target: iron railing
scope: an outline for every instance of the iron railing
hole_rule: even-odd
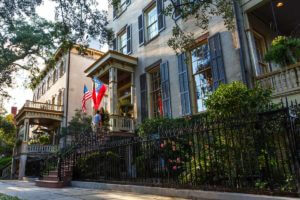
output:
[[[86,136],[77,140],[81,142],[71,156],[64,158],[73,162],[73,179],[85,181],[98,181],[137,184],[166,187],[213,190],[288,195],[298,195],[300,178],[299,163],[299,149],[300,139],[299,131],[300,123],[294,112],[288,108],[280,108],[242,118],[221,120],[212,118],[208,116],[200,117],[192,122],[169,128],[158,128],[157,133],[147,138],[133,138],[125,140],[110,142],[103,141],[95,135]]]

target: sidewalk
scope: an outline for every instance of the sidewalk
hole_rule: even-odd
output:
[[[18,197],[25,200],[184,200],[177,198],[171,198],[152,195],[147,195],[116,191],[89,189],[78,188],[72,187],[60,189],[53,189],[36,187],[33,182],[19,181],[0,181],[0,193]]]

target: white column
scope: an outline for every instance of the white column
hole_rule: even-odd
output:
[[[27,160],[27,154],[22,154],[20,157],[19,169],[19,173],[18,178],[20,180],[22,180],[25,175],[26,164]]]
[[[23,141],[27,142],[29,139],[29,132],[30,128],[29,123],[29,119],[25,119],[24,122],[24,128],[25,126],[24,132]]]
[[[118,115],[116,114],[120,113],[118,111],[118,102],[117,85],[117,69],[113,67],[109,69],[109,110],[110,114]]]

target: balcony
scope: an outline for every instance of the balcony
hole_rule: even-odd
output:
[[[30,101],[26,101],[26,102],[23,107],[24,108],[29,108],[41,110],[50,111],[57,111],[59,112],[63,111],[63,107],[60,105],[58,105],[43,103]]]
[[[263,88],[267,89],[271,89],[274,97],[278,97],[295,93],[300,92],[300,63],[298,63],[293,65],[262,75],[256,77],[256,79],[257,83]]]
[[[41,154],[56,153],[58,150],[58,146],[56,145],[46,145],[35,144],[31,145],[28,145],[28,153],[35,154]]]
[[[115,132],[123,132],[134,133],[134,120],[132,118],[118,115],[110,115],[110,119],[109,123],[110,127],[110,131]]]

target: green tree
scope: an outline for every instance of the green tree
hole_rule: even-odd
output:
[[[47,65],[51,62],[51,58],[54,52],[59,46],[66,51],[74,43],[81,45],[83,51],[92,38],[98,40],[100,44],[105,44],[110,37],[110,31],[106,29],[107,21],[107,13],[97,9],[98,1],[94,0],[48,0],[55,3],[56,7],[55,12],[55,21],[48,21],[38,16],[36,12],[36,8],[46,2],[47,0],[2,0],[0,3],[0,24],[1,28],[0,33],[0,94],[3,96],[8,96],[4,88],[12,86],[12,73],[20,69],[30,70],[33,74],[38,72],[37,64],[40,59],[44,60]]]
[[[66,135],[66,134],[70,135],[79,134],[85,131],[89,130],[90,133],[92,128],[91,126],[92,122],[92,117],[88,115],[80,110],[76,110],[74,115],[69,123],[67,128],[62,130],[64,131],[63,132],[62,136]]]
[[[14,147],[16,136],[16,127],[14,123],[14,118],[12,115],[11,115],[4,116],[0,116],[0,154],[2,154],[11,155],[13,147]]]

